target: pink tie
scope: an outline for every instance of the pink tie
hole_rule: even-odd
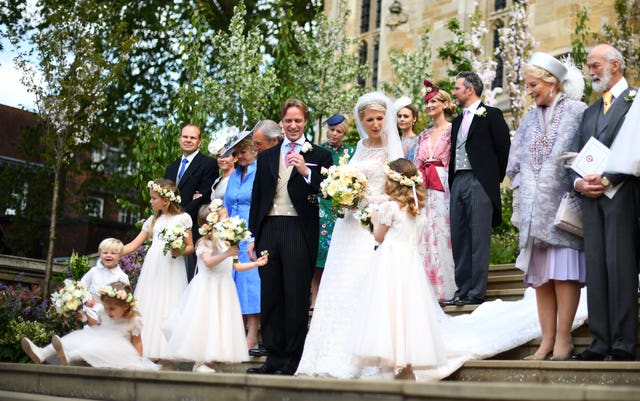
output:
[[[461,132],[463,137],[466,138],[468,133],[472,118],[471,113],[469,109],[465,109],[463,114],[463,118],[461,124]]]
[[[288,156],[293,153],[295,153],[297,143],[293,142],[290,142],[288,145],[290,148],[285,155],[285,167],[287,167],[288,169],[289,165]]]

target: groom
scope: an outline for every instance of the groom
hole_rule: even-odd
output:
[[[327,151],[306,141],[303,132],[309,118],[309,110],[302,101],[289,98],[280,109],[280,116],[283,122],[285,137],[281,143],[260,153],[258,157],[256,174],[252,194],[249,223],[256,242],[249,245],[249,253],[269,251],[269,263],[259,268],[261,280],[261,330],[264,345],[269,354],[265,364],[257,368],[249,368],[246,373],[294,375],[301,357],[307,330],[310,286],[317,255],[319,216],[318,198],[319,186],[324,177],[319,173],[322,167],[329,168],[332,164],[332,155]]]

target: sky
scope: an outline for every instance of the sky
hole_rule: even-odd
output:
[[[17,70],[13,62],[15,55],[12,44],[2,37],[2,43],[3,49],[0,53],[0,104],[6,105],[19,108],[25,108],[29,110],[34,110],[34,104],[35,100],[33,94],[28,93],[26,88],[20,82],[21,76],[21,72]]]

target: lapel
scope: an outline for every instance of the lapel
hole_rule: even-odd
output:
[[[460,129],[462,118],[462,114],[460,114],[452,121],[451,134],[451,148],[454,153],[456,148],[457,142],[457,138],[459,129]],[[455,153],[454,154],[454,159],[455,157]]]
[[[608,117],[606,126],[603,130],[604,134],[600,140],[603,144],[610,146],[629,108],[632,102],[630,102],[625,99],[632,88],[629,86],[626,90],[622,92],[619,98],[615,100],[608,112]],[[600,99],[600,103],[602,103],[602,99]],[[601,106],[598,110],[602,110]]]
[[[178,185],[178,189],[180,189],[184,187],[191,177],[193,173],[197,168],[198,164],[200,160],[201,153],[199,152],[198,152],[191,162],[188,164],[186,169],[183,174],[182,178],[179,181]]]
[[[268,156],[267,162],[269,170],[274,181],[277,182],[279,166],[281,152],[282,144],[281,140],[277,146],[273,148],[275,150],[264,156]]]
[[[478,120],[482,118],[488,118],[485,116],[481,117],[477,115],[475,115],[475,111],[474,113],[471,124],[470,123],[469,129],[467,135],[467,141],[469,139],[478,123]],[[480,103],[476,109],[476,111],[481,108],[485,107],[486,110],[486,108],[483,102],[480,102]]]

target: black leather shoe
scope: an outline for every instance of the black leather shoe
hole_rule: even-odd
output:
[[[470,298],[457,298],[454,304],[458,306],[471,305],[475,305],[480,304],[484,301]]]
[[[263,346],[259,346],[255,348],[253,348],[248,351],[250,356],[259,357],[268,356],[269,354],[265,347]]]
[[[248,368],[246,371],[247,374],[274,374],[276,370],[270,367],[265,364],[261,366],[256,368]]]
[[[454,298],[447,300],[439,301],[439,304],[442,306],[450,306],[455,305],[456,300],[457,300],[461,299],[458,297],[454,297]]]
[[[606,358],[606,360],[615,361],[631,361],[635,360],[635,356],[631,354],[621,350],[613,350],[611,354]]]
[[[281,369],[276,370],[272,373],[275,375],[280,375],[293,376],[295,372],[288,369],[283,368]]]
[[[577,361],[601,361],[605,359],[605,355],[593,352],[588,349],[579,354],[573,355],[570,358],[570,360]]]

